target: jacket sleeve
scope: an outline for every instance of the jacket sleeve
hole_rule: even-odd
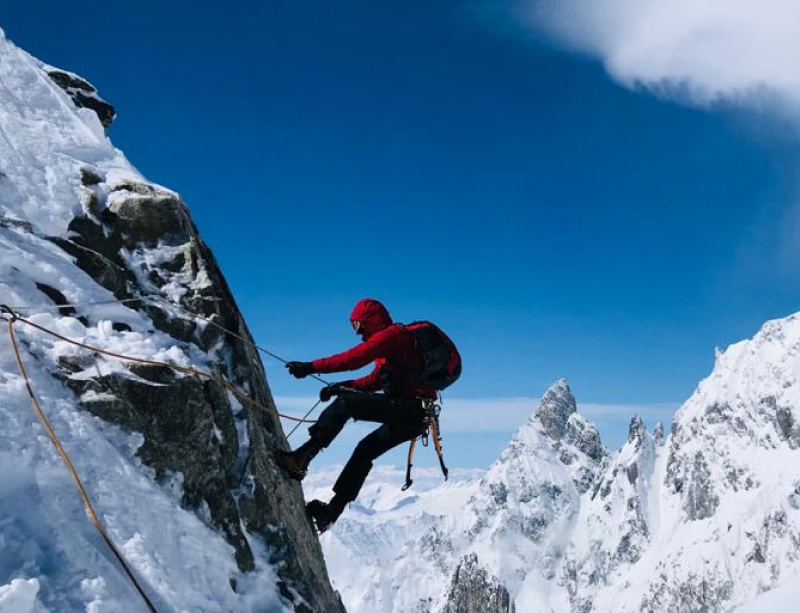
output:
[[[350,382],[348,386],[360,391],[377,391],[381,389],[381,365],[378,365],[370,374]]]
[[[325,358],[314,360],[312,364],[316,373],[330,373],[357,370],[365,366],[380,357],[384,357],[393,344],[393,338],[389,335],[380,334],[342,353]]]

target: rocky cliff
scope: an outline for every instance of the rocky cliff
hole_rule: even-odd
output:
[[[103,519],[162,610],[221,611],[344,611],[337,594],[331,588],[317,537],[304,515],[302,490],[276,470],[272,454],[287,444],[277,415],[247,408],[218,385],[163,368],[129,364],[77,349],[26,329],[20,333],[36,389],[86,481]],[[20,313],[68,337],[120,352],[200,368],[225,378],[265,406],[275,409],[260,358],[223,274],[178,194],[144,179],[108,141],[105,132],[117,114],[85,79],[41,63],[10,43],[0,34],[0,302],[22,306]],[[19,463],[31,477],[0,491],[0,587],[14,579],[38,582],[37,605],[57,611],[82,610],[98,600],[118,605],[113,610],[138,611],[129,601],[129,589],[85,525],[87,520],[68,503],[61,518],[56,508],[35,511],[42,528],[34,531],[7,501],[17,495],[74,497],[49,445],[36,428],[5,340],[0,342],[0,383],[8,399],[0,410],[7,427],[0,435],[0,472],[7,476]],[[193,561],[193,547],[180,547],[202,535],[209,547]],[[71,553],[75,539],[96,553]]]

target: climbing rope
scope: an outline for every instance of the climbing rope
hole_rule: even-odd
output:
[[[123,304],[135,302],[146,302],[154,306],[165,306],[185,314],[194,319],[198,319],[241,341],[260,352],[284,364],[288,363],[289,361],[275,353],[261,346],[244,336],[225,327],[213,320],[198,314],[168,300],[162,296],[151,294],[133,298],[107,300],[81,303],[12,306],[7,307],[15,312],[22,311],[39,311],[56,310],[66,308],[75,308],[115,304]],[[326,379],[312,373],[310,377],[326,385],[330,384]],[[215,298],[204,298],[204,300],[215,301],[226,301],[225,299]]]
[[[304,420],[308,418],[313,411],[322,403],[322,400],[320,399],[309,409],[303,417]],[[300,426],[303,422],[298,421],[290,432],[287,436],[288,440]]]
[[[77,308],[122,303],[145,302],[158,307],[164,306],[185,314],[192,318],[200,320],[239,340],[256,350],[286,365],[289,361],[244,336],[225,327],[213,320],[193,312],[156,294],[151,294],[134,298],[107,300],[82,303],[14,306],[8,307],[11,311],[16,312],[21,310],[32,311],[44,311],[65,308]],[[285,438],[290,439],[302,423],[314,423],[307,419],[322,402],[318,401],[309,409],[303,417],[303,421],[298,422]],[[310,377],[325,385],[331,385],[327,380],[313,373]],[[225,301],[225,299],[217,298],[204,298],[204,300],[215,301]],[[296,419],[288,416],[286,418],[292,420]]]
[[[11,312],[26,311],[35,311],[39,312],[67,308],[76,308],[116,304],[124,304],[136,302],[145,302],[158,307],[166,306],[174,310],[185,314],[192,318],[200,320],[239,340],[258,351],[284,364],[289,363],[286,359],[256,343],[244,336],[225,327],[213,320],[193,312],[156,294],[151,294],[134,298],[118,299],[78,303],[11,306],[7,307]],[[306,420],[321,403],[321,401],[315,403],[289,433],[287,439],[291,437],[299,427],[301,423],[313,423],[313,420]],[[312,374],[310,377],[325,385],[330,385],[330,383],[318,375]],[[204,300],[215,301],[225,301],[225,299],[217,298],[204,298]],[[280,415],[288,419],[296,421],[296,418]]]
[[[34,410],[72,478],[76,486],[90,520],[122,568],[146,606],[151,613],[158,613],[124,557],[112,540],[96,512],[80,477],[75,467],[48,419],[32,387],[20,350],[14,327],[16,323],[22,323],[61,341],[97,354],[128,362],[167,368],[180,373],[213,381],[227,390],[242,402],[262,411],[297,423],[287,437],[291,436],[302,423],[316,423],[306,418],[322,403],[318,400],[302,418],[284,414],[257,401],[220,376],[193,368],[160,361],[117,353],[69,338],[18,315],[17,310],[40,311],[53,308],[60,309],[146,301],[155,304],[153,300],[138,298],[129,298],[120,300],[106,300],[78,304],[32,305],[12,307],[0,304],[0,318],[7,320],[7,330],[19,372],[25,382],[27,392]],[[237,333],[226,328],[208,318],[193,313],[162,298],[157,297],[166,305],[200,319],[251,346],[261,352],[285,364],[286,360]],[[313,378],[327,385],[327,381],[313,374]]]
[[[315,423],[308,416],[321,402],[317,402],[302,419],[281,413],[274,409],[260,403],[243,392],[222,377],[190,367],[113,352],[69,338],[20,316],[10,307],[3,305],[0,308],[0,317],[6,320],[9,338],[20,374],[24,380],[28,394],[35,412],[73,479],[92,523],[122,567],[149,610],[153,613],[157,611],[124,558],[111,539],[95,511],[87,492],[79,475],[43,410],[33,389],[23,361],[14,327],[18,323],[22,323],[59,340],[94,353],[129,362],[168,368],[177,372],[210,380],[225,388],[240,400],[251,406],[264,412],[297,422],[290,435],[303,423]]]
[[[157,613],[156,609],[132,571],[127,562],[110,537],[94,509],[86,490],[70,458],[53,429],[40,404],[32,388],[19,348],[13,325],[18,321],[24,321],[15,314],[11,313],[7,318],[8,326],[8,332],[18,368],[21,375],[25,381],[27,391],[36,414],[61,458],[71,475],[76,485],[90,519],[109,549],[118,561],[150,612]]]
[[[211,319],[195,313],[170,301],[158,295],[151,295],[141,299],[152,304],[159,302],[176,310],[207,323],[231,336],[240,340],[249,346],[282,363],[287,364],[288,360],[255,343],[249,339],[219,324]],[[310,377],[326,385],[330,385],[328,381],[312,373]]]
[[[72,304],[68,303],[64,304],[31,305],[15,306],[8,306],[7,308],[14,312],[23,311],[44,311],[48,310],[70,308],[75,309],[79,307],[86,307],[106,305],[117,304],[124,304],[134,302],[142,302],[143,298],[128,298],[119,300],[115,299]]]
[[[282,413],[257,401],[246,394],[222,377],[190,367],[182,366],[170,363],[112,352],[101,348],[74,340],[19,316],[12,312],[8,322],[12,325],[18,322],[34,328],[59,340],[95,353],[128,362],[168,368],[181,373],[206,379],[214,382],[228,390],[241,401],[268,414],[273,414],[279,417],[300,423],[314,423],[314,420],[309,420]]]

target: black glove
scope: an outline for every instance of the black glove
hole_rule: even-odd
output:
[[[344,386],[346,384],[338,383],[328,385],[320,390],[319,397],[321,402],[328,402],[333,396],[337,396],[348,391]]]
[[[312,362],[291,361],[285,365],[291,375],[298,379],[307,377],[315,372]]]

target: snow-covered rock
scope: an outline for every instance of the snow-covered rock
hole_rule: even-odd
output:
[[[473,553],[463,558],[455,570],[452,582],[448,590],[442,613],[514,613],[515,609],[508,592],[504,585],[495,577],[491,576],[479,563],[477,555]]]
[[[342,562],[334,568],[333,579],[351,613],[441,611],[447,607],[466,559],[489,584],[483,602],[489,611],[499,590],[506,590],[517,611],[564,613],[686,613],[796,609],[791,583],[800,577],[800,314],[767,323],[755,337],[718,353],[714,371],[675,415],[669,436],[660,423],[649,433],[640,417],[631,418],[627,443],[613,454],[603,449],[595,428],[581,418],[566,382],[556,382],[495,463],[480,477],[473,477],[416,493],[401,504],[388,505],[374,497],[361,500],[358,509],[350,509],[323,539],[325,554]],[[456,591],[458,602],[481,602],[479,590]],[[358,558],[358,571],[351,562],[355,546],[370,553]],[[373,483],[374,492],[387,488]]]
[[[343,611],[330,585],[318,540],[304,513],[301,488],[276,470],[272,454],[287,444],[277,416],[246,409],[217,385],[162,368],[130,364],[88,352],[19,323],[16,328],[31,383],[65,448],[72,457],[101,519],[160,611]],[[16,306],[23,316],[64,336],[119,353],[195,367],[221,375],[268,407],[274,407],[258,353],[246,341],[250,335],[211,251],[201,239],[179,194],[145,180],[106,137],[105,130],[115,114],[88,82],[78,76],[43,64],[9,42],[0,30],[0,303]],[[92,527],[66,469],[33,413],[7,338],[0,347],[0,610],[29,613],[83,611],[126,612],[142,610],[142,603]]]

